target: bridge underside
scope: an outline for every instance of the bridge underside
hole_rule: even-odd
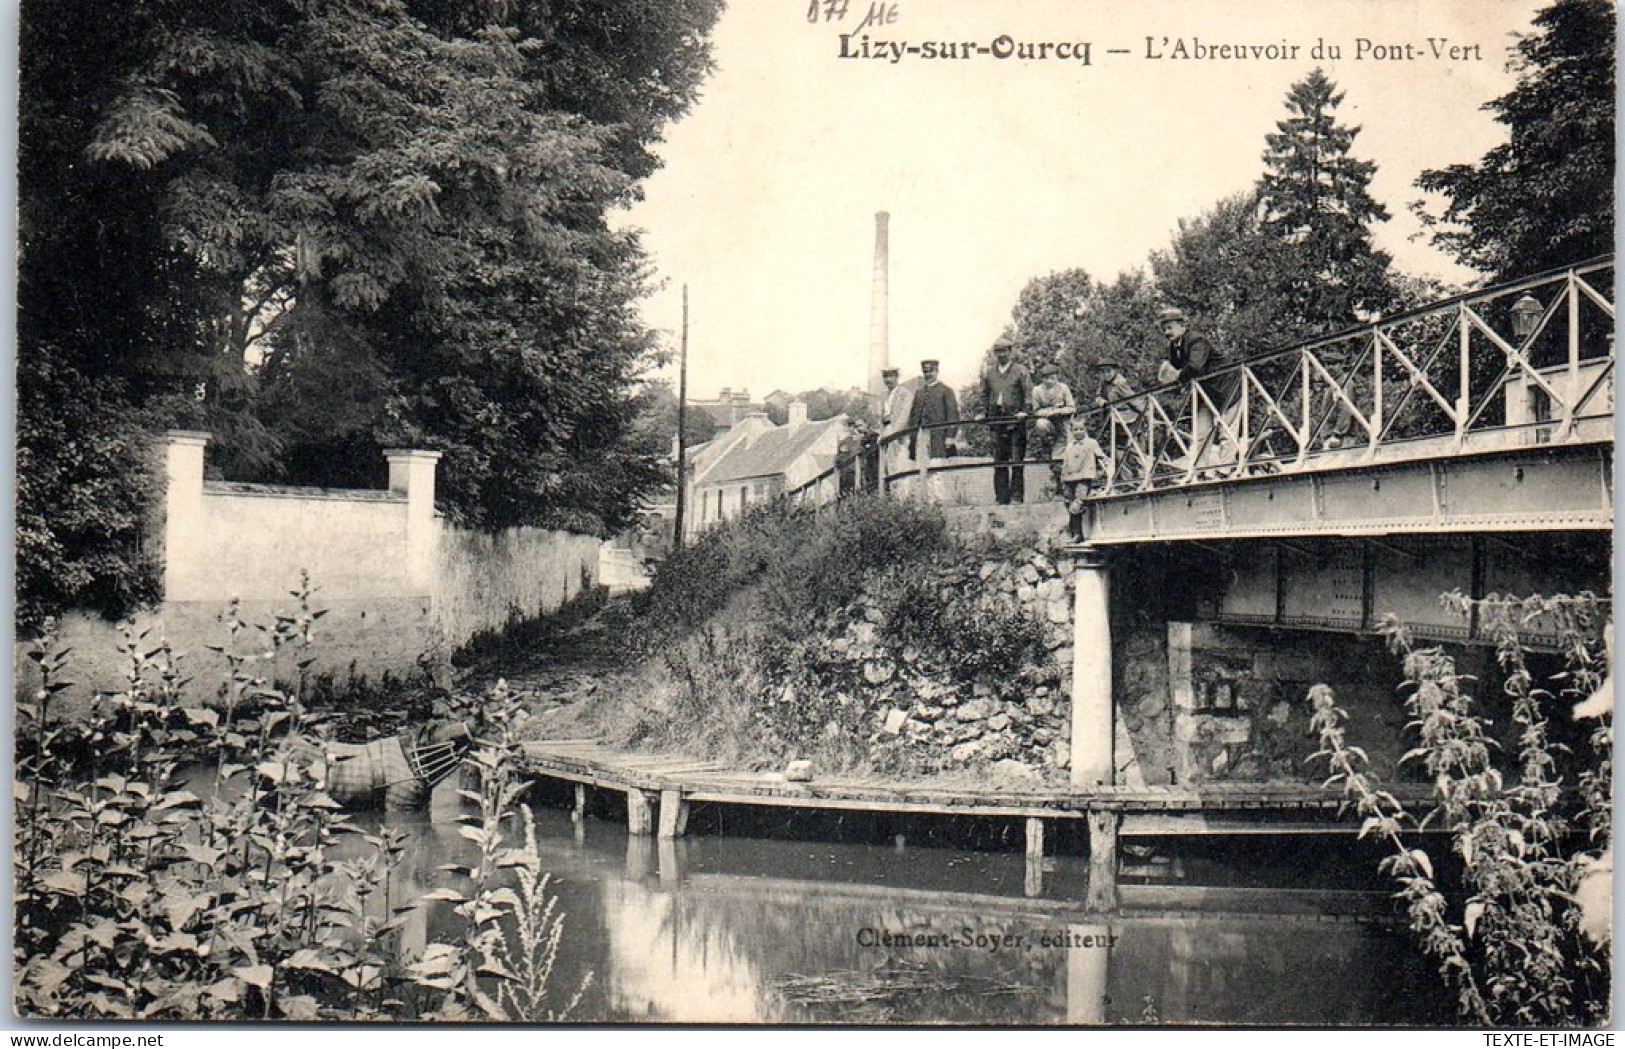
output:
[[[1092,502],[1086,525],[1088,543],[1099,548],[1142,543],[1239,539],[1593,531],[1612,531],[1612,446],[1597,443],[1508,450],[1467,456],[1218,481],[1158,491],[1098,498]]]
[[[1207,577],[1192,599],[1191,618],[1222,623],[1363,633],[1374,631],[1385,617],[1394,617],[1419,637],[1459,641],[1491,641],[1479,623],[1442,604],[1439,596],[1454,591],[1470,597],[1606,593],[1609,575],[1610,536],[1602,532],[1406,536],[1384,539],[1245,540],[1211,545],[1189,552],[1193,577]],[[1554,640],[1535,622],[1524,640],[1537,644]]]

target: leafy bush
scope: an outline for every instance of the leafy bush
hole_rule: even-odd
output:
[[[1475,611],[1494,638],[1517,731],[1515,767],[1509,774],[1498,767],[1488,720],[1474,711],[1468,683],[1443,648],[1417,648],[1404,628],[1390,619],[1382,628],[1405,667],[1405,705],[1419,743],[1403,760],[1423,766],[1436,791],[1426,813],[1415,814],[1365,772],[1365,752],[1344,740],[1345,713],[1324,684],[1311,689],[1312,723],[1332,772],[1328,785],[1340,785],[1362,818],[1361,837],[1376,837],[1390,850],[1380,869],[1394,878],[1424,951],[1435,959],[1465,1021],[1488,1027],[1596,1025],[1608,1019],[1609,967],[1606,946],[1607,921],[1587,912],[1587,901],[1609,893],[1596,887],[1611,874],[1611,685],[1606,687],[1593,650],[1600,605],[1593,596],[1470,599],[1448,594],[1445,601],[1465,615]],[[1590,753],[1572,772],[1578,796],[1566,797],[1561,784],[1568,755],[1552,738],[1549,707],[1559,700],[1582,705],[1576,713],[1599,720],[1589,739]],[[1536,685],[1518,633],[1535,620],[1556,624],[1566,664],[1553,692]],[[1435,856],[1412,837],[1423,826],[1444,827],[1462,865],[1465,896],[1458,910],[1437,884]]]
[[[965,542],[950,534],[940,508],[866,493],[820,508],[772,503],[704,533],[668,561],[633,609],[627,647],[648,657],[643,672],[622,683],[595,728],[625,743],[676,749],[740,765],[767,767],[795,758],[814,759],[823,770],[868,770],[878,761],[898,771],[874,735],[887,697],[865,676],[867,663],[900,665],[906,648],[915,672],[1004,688],[1019,687],[1031,668],[1045,662],[1044,628],[1012,597],[977,572],[983,561],[1007,552],[984,541]]]
[[[851,601],[860,593],[866,575],[898,565],[921,563],[952,547],[944,516],[932,505],[864,493],[823,508],[780,501],[759,506],[738,519],[704,531],[663,563],[649,590],[639,597],[635,612],[644,627],[643,646],[651,651],[671,636],[696,628],[721,611],[735,594],[747,587],[759,588],[775,616],[797,620],[817,616]]]
[[[21,635],[38,631],[45,618],[71,608],[84,608],[115,616],[127,614],[158,599],[158,573],[145,545],[153,498],[162,488],[152,449],[154,429],[147,418],[129,404],[119,383],[93,380],[43,349],[18,356],[16,567],[17,571],[16,627]]]
[[[927,571],[895,572],[880,590],[890,598],[885,607],[885,634],[899,646],[912,645],[941,659],[957,680],[1007,682],[1020,680],[1027,668],[1043,661],[1043,628],[1033,616],[1008,594],[977,586],[976,563],[981,557],[941,559]]]

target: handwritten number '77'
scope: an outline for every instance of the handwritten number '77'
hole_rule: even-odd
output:
[[[823,12],[823,17],[825,22],[844,20],[848,12],[849,0],[810,0],[807,12],[807,22],[812,23],[818,23],[820,8]]]

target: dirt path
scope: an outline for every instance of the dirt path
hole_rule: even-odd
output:
[[[567,714],[584,712],[606,678],[630,668],[624,636],[631,610],[629,597],[611,597],[595,603],[579,605],[546,620],[511,632],[470,654],[467,665],[456,671],[456,692],[482,694],[501,682],[537,716],[548,722],[568,723]]]

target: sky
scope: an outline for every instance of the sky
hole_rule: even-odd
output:
[[[1105,281],[1168,246],[1179,224],[1258,180],[1266,135],[1284,115],[1287,89],[1319,65],[1346,94],[1338,119],[1361,128],[1352,152],[1379,165],[1371,192],[1393,215],[1375,235],[1403,271],[1465,281],[1473,276],[1416,237],[1413,181],[1423,169],[1476,160],[1505,137],[1482,105],[1512,87],[1507,48],[1544,3],[1528,0],[906,0],[878,6],[863,0],[820,0],[812,23],[807,0],[733,0],[713,31],[715,70],[688,116],[671,126],[659,152],[664,162],[623,222],[641,230],[662,288],[643,303],[644,319],[677,346],[683,284],[689,286],[689,396],[710,398],[722,387],[765,393],[863,385],[868,362],[876,211],[890,213],[889,360],[910,377],[924,356],[941,359],[944,378],[958,386],[970,381],[1029,278],[1076,266]],[[1088,58],[1023,58],[996,54],[1015,43],[1088,43]],[[925,59],[923,44],[968,41],[990,49],[969,59]],[[1246,45],[1246,58],[1195,57],[1198,45]],[[872,5],[890,10],[892,21],[859,27]],[[898,61],[891,43],[923,47]]]

